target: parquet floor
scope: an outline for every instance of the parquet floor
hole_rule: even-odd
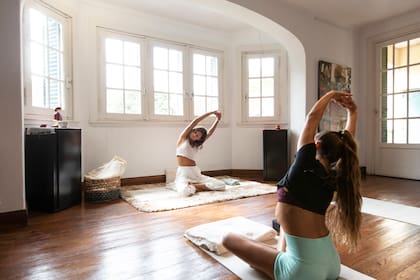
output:
[[[141,213],[122,200],[101,204],[86,203],[55,213],[32,213],[27,227],[0,232],[0,279],[176,279],[238,279],[236,276],[188,242],[183,236],[183,232],[190,227],[200,224],[240,215],[265,224],[271,225],[276,198],[275,194],[268,195],[158,213]],[[361,249],[353,253],[346,253],[342,247],[339,250],[343,264],[378,279],[420,279],[420,227],[404,223],[364,214],[363,219]],[[368,176],[363,183],[363,195],[413,206],[420,207],[420,181],[415,181],[381,177]]]

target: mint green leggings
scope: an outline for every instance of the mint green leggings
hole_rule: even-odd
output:
[[[340,259],[330,235],[320,238],[313,239],[309,238],[304,238],[285,234],[286,246],[286,252],[281,252],[277,255],[274,267],[274,272],[275,280],[286,280],[290,279],[297,280],[303,279],[304,280],[310,279],[315,280],[337,279],[339,277],[340,269]]]

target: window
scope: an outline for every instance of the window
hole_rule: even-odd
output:
[[[25,115],[36,115],[51,118],[52,110],[56,107],[61,107],[64,117],[68,119],[71,118],[72,105],[71,102],[71,77],[70,48],[70,29],[71,19],[57,10],[34,1],[28,3],[25,7],[24,19],[25,37]]]
[[[110,38],[107,38],[105,42],[106,53],[105,57],[106,67],[105,65],[106,75],[106,91],[107,105],[106,109],[107,113],[141,114],[141,89],[142,83],[141,79],[140,48],[140,44],[133,42]]]
[[[252,53],[243,53],[242,60],[244,74],[243,75],[243,87],[244,101],[242,107],[244,122],[285,122],[287,106],[286,101],[287,99],[285,89],[285,70],[280,63],[282,56],[282,51],[276,52]]]
[[[398,144],[420,144],[420,106],[420,37],[412,39],[397,42],[380,47],[381,59],[380,76],[381,94],[381,143]]]
[[[204,53],[197,50],[193,52],[193,93],[194,115],[197,116],[209,111],[218,110],[219,106],[220,77],[219,70],[219,57],[213,54]]]
[[[145,92],[144,83],[144,74],[142,62],[143,60],[143,48],[144,42],[142,37],[128,36],[100,28],[99,30],[100,46],[100,92],[100,106],[101,118],[106,119],[111,119],[118,118],[128,120],[142,118],[144,113],[144,96]]]
[[[183,65],[183,50],[173,47],[153,46],[153,74],[154,114],[164,116],[184,116],[184,106],[183,102],[184,98]]]
[[[98,31],[100,46],[100,85],[99,89],[100,111],[99,115],[102,120],[151,120],[172,121],[190,119],[207,111],[221,109],[221,53],[173,42],[168,42],[134,34],[130,34],[98,27]]]

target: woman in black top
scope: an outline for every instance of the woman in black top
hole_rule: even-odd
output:
[[[261,243],[250,240],[245,237],[235,234],[227,234],[223,241],[223,245],[232,252],[247,262],[256,269],[264,273],[273,279],[323,279],[337,279],[340,271],[340,260],[333,242],[333,237],[337,242],[341,242],[353,248],[356,244],[359,237],[361,218],[360,172],[357,151],[357,146],[353,138],[356,130],[357,108],[350,93],[338,91],[330,91],[316,102],[307,116],[305,124],[298,141],[297,152],[295,160],[285,176],[278,184],[278,202],[276,208],[276,219],[281,224],[280,238],[278,250]],[[331,131],[316,133],[323,114],[331,100],[347,110],[348,114],[345,131],[335,132]],[[335,202],[334,206],[329,205],[335,195]]]

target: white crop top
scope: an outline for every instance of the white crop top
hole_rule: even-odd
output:
[[[179,145],[176,149],[176,156],[182,156],[190,159],[193,160],[195,159],[195,155],[197,154],[198,150],[198,148],[195,148],[191,146],[187,138],[184,142]]]

